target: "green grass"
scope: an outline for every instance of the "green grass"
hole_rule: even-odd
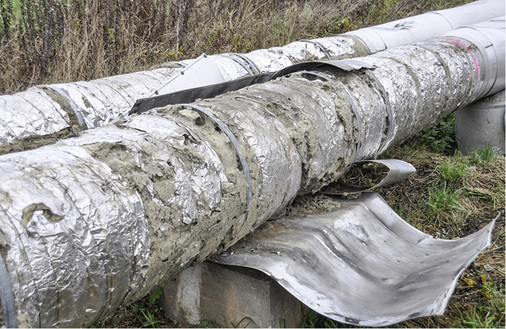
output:
[[[455,118],[454,114],[450,114],[440,120],[434,125],[427,128],[417,135],[413,140],[418,140],[421,146],[429,149],[437,153],[449,154],[455,150],[457,145],[456,144],[454,124],[455,124]]]
[[[441,180],[451,184],[455,184],[463,181],[467,174],[469,170],[469,166],[467,164],[460,162],[453,162],[449,160],[441,165],[438,169],[438,173]]]
[[[428,191],[429,200],[427,201],[427,205],[431,211],[435,212],[448,211],[462,209],[458,203],[459,197],[459,190],[454,190],[448,187],[447,186],[446,181],[442,183],[431,187]]]
[[[475,164],[478,164],[487,163],[492,159],[496,158],[496,154],[494,150],[490,145],[486,145],[485,148],[480,148],[471,154],[471,162]]]
[[[484,298],[485,301],[466,310],[458,310],[460,315],[460,319],[456,320],[454,324],[455,327],[470,328],[497,328],[503,326],[504,328],[505,314],[505,289],[503,284],[499,285],[488,280],[486,276],[482,274],[481,281],[479,284],[471,280],[468,281],[468,285],[472,288],[479,289]]]

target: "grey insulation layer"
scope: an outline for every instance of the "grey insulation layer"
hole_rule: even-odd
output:
[[[190,65],[194,60],[169,63],[163,68],[94,80],[34,87],[11,96],[0,96],[0,154],[44,144],[44,139],[35,145],[30,141],[35,138],[60,133],[58,137],[75,135],[77,130],[102,126],[128,114],[136,100],[147,96],[181,72],[184,66]],[[255,73],[272,72],[301,61],[328,59],[340,59],[367,55],[367,47],[370,52],[376,51],[401,44],[406,44],[428,38],[457,27],[489,19],[504,11],[504,2],[500,0],[481,0],[460,7],[428,13],[369,28],[362,29],[355,32],[331,37],[297,41],[284,46],[252,51],[246,54],[225,54],[209,56],[209,59],[221,73],[217,78],[226,81]],[[381,47],[370,46],[378,40],[369,41],[371,35],[378,36],[385,45]],[[17,110],[18,116],[11,115],[13,107]],[[22,142],[27,138],[32,139],[27,143]],[[43,103],[39,101],[41,97],[46,98]],[[199,84],[198,80],[189,83]],[[20,103],[20,99],[28,100]],[[47,139],[46,144],[53,141]]]
[[[89,326],[114,311],[118,305],[138,300],[158,284],[196,262],[200,262],[226,249],[274,215],[281,213],[296,195],[315,191],[339,178],[354,161],[371,158],[462,105],[474,101],[483,87],[473,54],[462,40],[453,38],[424,42],[404,48],[401,54],[395,49],[359,59],[369,68],[346,72],[328,66],[324,71],[299,73],[184,106],[169,106],[119,120],[113,125],[87,130],[81,136],[33,150],[0,156],[0,213],[1,251],[14,291],[19,326],[53,327]]]

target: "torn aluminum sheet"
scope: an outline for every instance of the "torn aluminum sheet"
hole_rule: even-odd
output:
[[[306,305],[321,314],[340,322],[364,326],[385,326],[417,317],[439,315],[443,313],[460,276],[465,269],[491,242],[491,232],[495,220],[478,232],[457,240],[446,240],[436,239],[415,229],[399,217],[377,193],[366,193],[356,200],[341,200],[341,208],[328,213],[269,221],[221,255],[212,258],[216,263],[252,268],[266,273]]]
[[[383,159],[379,160],[369,160],[356,162],[356,165],[361,165],[371,163],[378,163],[383,165],[389,169],[386,175],[378,184],[366,186],[357,186],[345,183],[341,184],[339,182],[330,184],[321,190],[323,193],[331,195],[344,195],[369,191],[384,186],[393,184],[406,179],[416,171],[416,170],[410,163],[396,159]],[[344,179],[347,177],[344,174]]]

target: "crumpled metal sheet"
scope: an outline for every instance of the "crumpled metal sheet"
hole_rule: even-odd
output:
[[[171,93],[182,90],[215,84],[225,81],[218,66],[204,54],[195,59],[182,70],[153,91],[149,96]]]
[[[75,115],[84,128],[91,128],[108,124],[122,116],[126,116],[137,99],[148,96],[182,70],[182,65],[191,64],[192,60],[168,63],[164,68],[121,75],[84,82],[66,83],[52,86],[63,91],[71,104],[75,104]],[[366,46],[356,35],[349,34],[317,39],[296,41],[284,46],[252,51],[246,54],[225,54],[210,56],[209,61],[214,63],[225,81],[256,73],[277,71],[296,62],[323,59],[341,59],[367,55]],[[59,115],[54,113],[54,109],[64,105],[55,100],[48,102],[39,102],[34,98],[32,105],[22,104],[12,97],[0,95],[0,108],[5,107],[5,112],[0,121],[0,146],[27,137],[50,135],[69,127],[69,120],[62,119]],[[482,0],[470,10],[468,5],[459,7],[440,15],[432,13],[416,16],[421,21],[413,26],[410,19],[391,22],[384,26],[373,27],[360,30],[357,35],[362,35],[370,30],[372,35],[376,35],[378,31],[385,32],[391,42],[387,46],[407,43],[434,36],[435,31],[441,32],[449,28],[444,24],[438,29],[427,22],[437,17],[443,17],[444,22],[452,20],[453,27],[489,18],[491,13],[500,12],[504,6],[500,1]],[[484,27],[487,31],[470,34],[478,34],[478,40],[486,35],[504,32]],[[480,15],[468,15],[464,18],[457,18],[460,11],[468,13],[477,10],[479,6]],[[198,78],[190,80],[190,86],[201,82]],[[485,45],[480,48],[480,52],[492,49]],[[16,108],[17,115],[13,115],[8,108]],[[500,84],[504,85],[504,76],[498,78]],[[381,48],[388,43],[380,40]],[[493,46],[501,48],[499,43]],[[21,96],[21,92],[12,96]],[[425,24],[431,25],[429,30]],[[5,105],[5,101],[13,104]],[[461,34],[467,36],[469,32]],[[498,57],[504,54],[498,53]],[[45,87],[51,88],[51,84]]]
[[[232,127],[242,145],[248,148],[245,152],[245,158],[250,151],[260,170],[260,178],[258,182],[260,202],[258,203],[257,216],[261,218],[269,218],[275,214],[297,195],[300,185],[302,170],[299,155],[285,127],[277,117],[266,115],[263,101],[253,102],[239,96],[225,102],[218,98],[206,100],[205,108],[211,108],[215,115]],[[249,111],[243,111],[246,107]]]
[[[67,114],[61,107],[61,105],[55,102],[38,87],[33,87],[28,90],[11,95],[4,95],[0,96],[0,107],[1,111],[0,120],[0,145],[4,143],[8,143],[19,138],[44,135],[50,133],[54,133],[69,127],[69,118]]]
[[[228,250],[211,259],[217,263],[251,268],[264,272],[313,310],[337,321],[361,326],[385,326],[413,318],[442,314],[461,274],[480,252],[490,245],[491,233],[494,221],[478,232],[457,240],[440,240],[423,233],[408,224],[394,212],[377,193],[368,193],[355,200],[342,200],[340,208],[328,213],[269,221]]]
[[[91,157],[83,148],[61,146],[50,151],[43,148],[23,153],[15,153],[2,156],[0,171],[0,224],[2,256],[8,270],[16,298],[17,320],[20,326],[51,327],[60,326],[65,327],[80,326],[84,323],[93,323],[119,306],[131,289],[140,284],[141,273],[149,254],[150,240],[149,231],[143,217],[143,206],[138,194],[125,189],[120,179],[108,167]]]

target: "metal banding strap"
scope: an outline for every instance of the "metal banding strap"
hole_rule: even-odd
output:
[[[261,71],[249,58],[242,54],[238,53],[228,53],[231,55],[236,56],[240,58],[246,62],[251,68],[252,69],[254,74],[258,74],[262,72]]]
[[[18,327],[13,289],[12,286],[7,269],[2,256],[0,256],[0,298],[3,314],[5,327],[10,328],[16,328]]]
[[[84,128],[88,128],[87,127],[85,123],[84,118],[82,114],[78,109],[79,109],[79,107],[70,96],[61,89],[53,85],[47,85],[45,86],[51,89],[52,89],[68,100],[71,107],[74,112],[79,124]]]
[[[355,163],[359,153],[361,147],[362,135],[361,118],[359,115],[358,110],[355,105],[348,92],[344,88],[342,90],[351,106],[355,117],[357,122],[358,135],[358,139],[356,149],[355,155],[352,161],[348,167],[350,167]],[[337,85],[331,78],[324,74],[319,72],[309,71],[299,71],[303,74],[313,75],[317,77],[321,78],[337,86]]]
[[[325,55],[329,60],[332,60],[332,58],[326,48],[324,47],[320,44],[312,40],[304,39],[296,41],[299,42],[304,42],[311,43],[317,46]]]
[[[231,54],[220,54],[219,56],[225,57],[230,59],[237,63],[238,64],[247,71],[250,75],[254,75],[255,74],[251,69],[249,65],[248,65]]]
[[[241,163],[246,180],[247,185],[246,204],[246,209],[245,213],[244,222],[247,220],[249,203],[250,203],[252,196],[252,184],[250,171],[245,159],[241,154],[239,150],[239,143],[238,141],[232,132],[224,122],[214,115],[208,110],[200,106],[193,104],[177,104],[180,106],[188,107],[198,111],[204,114],[216,123],[221,130],[225,133],[232,143],[235,149]]]
[[[390,99],[389,101],[388,95],[384,87],[377,78],[376,76],[369,71],[365,71],[366,75],[374,80],[377,84],[378,88],[382,94],[387,110],[387,123],[388,127],[387,134],[384,141],[380,147],[378,152],[375,154],[377,155],[385,150],[387,144],[390,140],[392,132],[392,113]]]
[[[352,161],[349,166],[350,167],[356,162],[361,146],[362,136],[361,117],[359,116],[358,111],[351,97],[348,92],[344,89],[342,89],[342,90],[352,107],[352,109],[356,118],[357,122],[358,132],[358,138],[355,155]]]

